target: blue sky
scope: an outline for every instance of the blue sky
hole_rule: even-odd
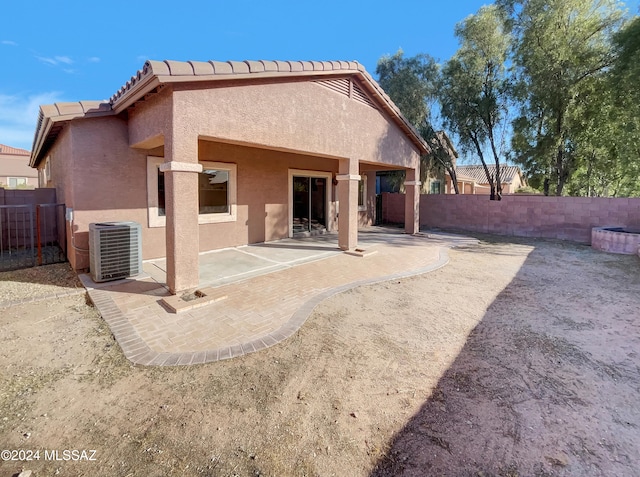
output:
[[[5,1],[0,41],[0,143],[30,149],[39,105],[60,101],[96,100],[109,99],[148,59],[199,60],[242,60],[246,59],[295,60],[358,60],[374,77],[377,60],[402,48],[408,57],[423,52],[443,61],[449,58],[459,47],[453,33],[455,24],[488,2],[480,0],[370,2],[285,0],[259,1],[240,0],[212,1],[185,0],[170,3],[142,1],[64,0],[57,2],[39,0]],[[628,0],[626,4],[632,12],[637,12],[639,0]]]

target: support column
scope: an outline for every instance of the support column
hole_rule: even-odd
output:
[[[418,180],[419,176],[419,169],[409,169],[406,171],[405,190],[405,233],[411,234],[415,234],[419,232],[419,225],[420,188],[421,182]]]
[[[339,216],[338,217],[338,237],[339,249],[347,251],[356,249],[358,240],[358,185],[360,178],[358,164],[358,160],[346,159],[340,161],[339,169],[339,173],[336,177],[338,184]]]
[[[160,170],[164,172],[165,180],[165,185],[167,285],[173,294],[192,289],[197,287],[199,282],[199,252],[198,203],[198,173],[202,171],[202,165],[198,164],[197,147],[197,137],[187,139],[183,137],[178,145],[175,137],[171,144],[165,144],[165,157],[167,161],[160,166]]]

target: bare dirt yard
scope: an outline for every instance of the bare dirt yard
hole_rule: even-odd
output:
[[[450,264],[427,275],[353,289],[321,303],[298,334],[276,347],[237,359],[192,367],[150,368],[133,366],[125,359],[104,322],[81,295],[1,308],[3,302],[80,286],[64,265],[0,274],[0,449],[25,452],[2,453],[0,476],[12,476],[29,469],[33,477],[62,476],[639,476],[640,464],[640,261],[637,256],[608,255],[571,243],[481,237],[479,246],[450,251]]]

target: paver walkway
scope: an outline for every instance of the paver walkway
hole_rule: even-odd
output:
[[[239,282],[221,285],[215,289],[228,298],[224,300],[178,314],[168,312],[160,303],[161,298],[169,295],[166,288],[151,277],[95,288],[88,287],[90,297],[109,326],[127,358],[135,364],[164,366],[198,364],[236,357],[272,346],[288,338],[299,329],[317,304],[332,295],[360,285],[410,276],[427,272],[443,266],[448,261],[446,249],[457,245],[474,243],[473,239],[449,235],[420,234],[416,236],[396,234],[377,234],[366,246],[367,250],[377,252],[367,257],[355,257],[343,253],[329,254],[325,258],[260,275]]]

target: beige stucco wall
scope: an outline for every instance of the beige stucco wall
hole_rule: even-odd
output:
[[[65,127],[47,156],[51,164],[51,180],[47,186],[56,188],[58,201],[73,209],[73,222],[67,222],[67,247],[70,264],[77,269],[86,269],[89,265],[88,242],[89,223],[107,221],[136,221],[143,225],[144,259],[164,255],[164,230],[147,228],[146,165],[146,154],[128,147],[128,128],[125,120],[114,117],[106,117],[73,121]],[[40,167],[46,166],[44,160]]]
[[[189,91],[184,84],[176,89],[169,86],[129,110],[128,116],[76,119],[67,124],[49,153],[52,175],[51,186],[57,187],[59,199],[74,209],[73,223],[69,223],[69,258],[75,269],[88,268],[88,227],[90,222],[113,221],[137,221],[143,226],[143,259],[164,257],[166,252],[166,227],[149,227],[147,201],[147,155],[159,155],[181,162],[213,161],[231,163],[237,166],[237,216],[235,222],[197,225],[200,251],[285,238],[289,233],[289,171],[293,169],[328,172],[333,178],[345,168],[353,174],[364,170],[368,171],[367,210],[358,213],[358,225],[368,225],[373,222],[375,211],[375,177],[376,163],[382,168],[410,168],[419,165],[419,155],[415,146],[384,113],[312,82],[240,84],[223,88],[198,87]],[[329,229],[337,229],[336,213],[337,186],[330,181]]]
[[[164,143],[164,136],[166,132],[170,131],[172,115],[172,103],[171,90],[166,87],[164,90],[145,101],[137,103],[135,107],[128,112],[129,146],[150,150]]]
[[[38,181],[37,172],[29,166],[29,155],[24,156],[9,154],[0,154],[0,184],[8,188],[9,178],[25,178],[27,187],[38,187]]]
[[[277,148],[369,162],[392,163],[400,167],[415,167],[419,160],[418,151],[397,126],[379,111],[312,82],[256,84],[223,88],[184,89],[184,84],[173,92],[173,119],[176,128],[193,130],[200,136]]]
[[[238,180],[237,197],[237,221],[233,222],[200,225],[200,251],[231,246],[274,240],[287,237],[289,233],[289,191],[288,178],[290,169],[318,171],[336,173],[338,169],[338,160],[319,158],[293,153],[201,140],[199,144],[199,160],[232,163],[237,165]],[[332,192],[331,202],[335,207],[335,192]],[[336,228],[335,220],[329,227]],[[331,184],[330,191],[335,188]]]

